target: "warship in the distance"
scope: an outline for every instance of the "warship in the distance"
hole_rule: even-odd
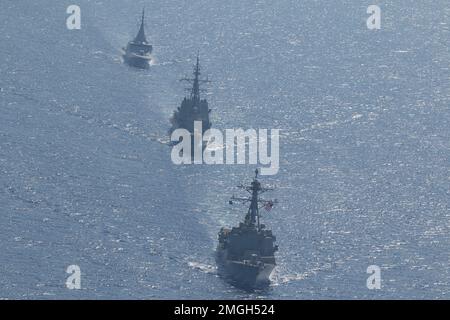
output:
[[[211,123],[209,118],[210,110],[206,99],[201,99],[200,92],[201,92],[200,83],[210,82],[206,79],[200,79],[200,69],[199,58],[197,54],[196,64],[194,67],[193,78],[188,78],[180,79],[192,83],[192,88],[189,88],[190,94],[184,98],[181,104],[173,114],[170,120],[172,126],[169,132],[170,135],[175,129],[185,129],[190,132],[192,137],[194,134],[194,122],[201,122],[202,128],[202,135],[209,129],[211,128]],[[190,140],[194,142],[194,139]]]
[[[230,204],[236,201],[251,203],[243,223],[242,221],[238,227],[233,227],[232,229],[222,228],[218,235],[219,242],[216,251],[216,257],[219,274],[237,287],[247,290],[263,289],[270,284],[270,276],[276,264],[274,253],[278,250],[278,246],[273,243],[277,240],[270,229],[266,229],[264,224],[260,223],[260,214],[259,210],[263,207],[269,211],[277,201],[269,201],[258,198],[260,194],[272,189],[263,188],[258,180],[258,170],[256,170],[254,178],[250,186],[239,186],[251,194],[248,198],[231,197]]]
[[[141,24],[137,36],[133,40],[128,43],[126,48],[123,48],[124,51],[123,56],[124,62],[131,66],[139,68],[145,69],[149,68],[151,60],[152,60],[151,55],[153,47],[147,41],[144,28],[144,11],[143,9]]]

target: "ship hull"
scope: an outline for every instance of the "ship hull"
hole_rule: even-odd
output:
[[[249,291],[257,289],[266,289],[270,284],[270,276],[275,268],[275,264],[269,263],[264,263],[260,262],[260,264],[245,263],[241,261],[226,260],[226,253],[217,250],[216,258],[219,275],[236,287]]]
[[[150,67],[150,63],[151,59],[150,58],[130,55],[124,55],[123,57],[125,63],[133,67],[143,69],[147,69]]]

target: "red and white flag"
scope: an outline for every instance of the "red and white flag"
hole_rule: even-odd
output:
[[[267,201],[264,205],[264,207],[266,211],[270,211],[272,208],[274,204],[273,201]]]

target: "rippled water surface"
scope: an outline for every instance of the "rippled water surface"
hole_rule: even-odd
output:
[[[382,1],[382,30],[372,32],[366,28],[367,6],[359,1],[226,1],[206,0],[184,1],[81,0],[82,30],[68,31],[65,24],[68,1],[2,1],[0,13],[0,213],[0,298],[92,298],[187,298],[206,299],[227,298],[319,299],[366,298],[450,298],[449,247],[450,209],[449,38],[450,4],[443,0],[409,1]],[[263,177],[260,182],[276,188],[271,194],[280,203],[262,218],[272,228],[280,247],[272,286],[267,292],[245,293],[230,286],[217,277],[213,253],[219,227],[235,225],[243,218],[245,207],[227,205],[229,197],[239,193],[235,186],[249,181],[255,168],[251,165],[175,166],[170,160],[170,148],[165,144],[170,115],[183,99],[185,85],[177,79],[189,74],[198,50],[204,74],[212,80],[205,93],[213,111],[211,116],[214,128],[281,128],[280,170],[277,175]],[[136,32],[141,7],[147,7],[147,35],[154,46],[154,62],[149,71],[137,71],[121,64],[119,50]],[[82,274],[82,290],[66,290],[66,267],[79,264]],[[367,266],[375,264],[382,269],[382,290],[367,290]]]

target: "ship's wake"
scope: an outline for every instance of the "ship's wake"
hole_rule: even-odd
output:
[[[320,267],[319,267],[300,273],[285,273],[281,270],[277,268],[274,271],[270,279],[272,283],[271,285],[273,286],[277,286],[292,282],[301,281],[305,280],[315,275],[321,271],[322,271],[326,268]]]
[[[307,272],[303,273],[285,274],[277,274],[277,272],[275,272],[270,278],[272,286],[276,286],[283,285],[283,284],[291,282],[304,280],[310,276],[311,275]]]
[[[211,274],[217,274],[217,268],[216,266],[194,261],[189,261],[188,264],[192,269],[198,270],[204,273]]]
[[[300,273],[296,272],[291,272],[288,270],[283,270],[281,266],[276,267],[274,271],[271,276],[272,285],[275,286],[281,285],[292,282],[306,280],[322,272],[329,272],[337,268],[338,266],[343,264],[345,260],[338,260],[340,261],[330,262],[324,263],[311,268]]]
[[[36,97],[36,94],[29,92],[24,92],[17,90],[14,88],[0,88],[0,93],[6,96],[9,95],[19,97],[45,107],[49,111],[55,112],[77,118],[97,127],[104,127],[120,131],[123,134],[144,139],[148,141],[156,142],[167,145],[170,145],[170,137],[161,135],[155,132],[151,133],[139,126],[128,123],[121,123],[112,119],[104,118],[96,116],[93,113],[85,112],[77,105],[65,105],[59,102],[55,99],[49,100],[42,100]]]

